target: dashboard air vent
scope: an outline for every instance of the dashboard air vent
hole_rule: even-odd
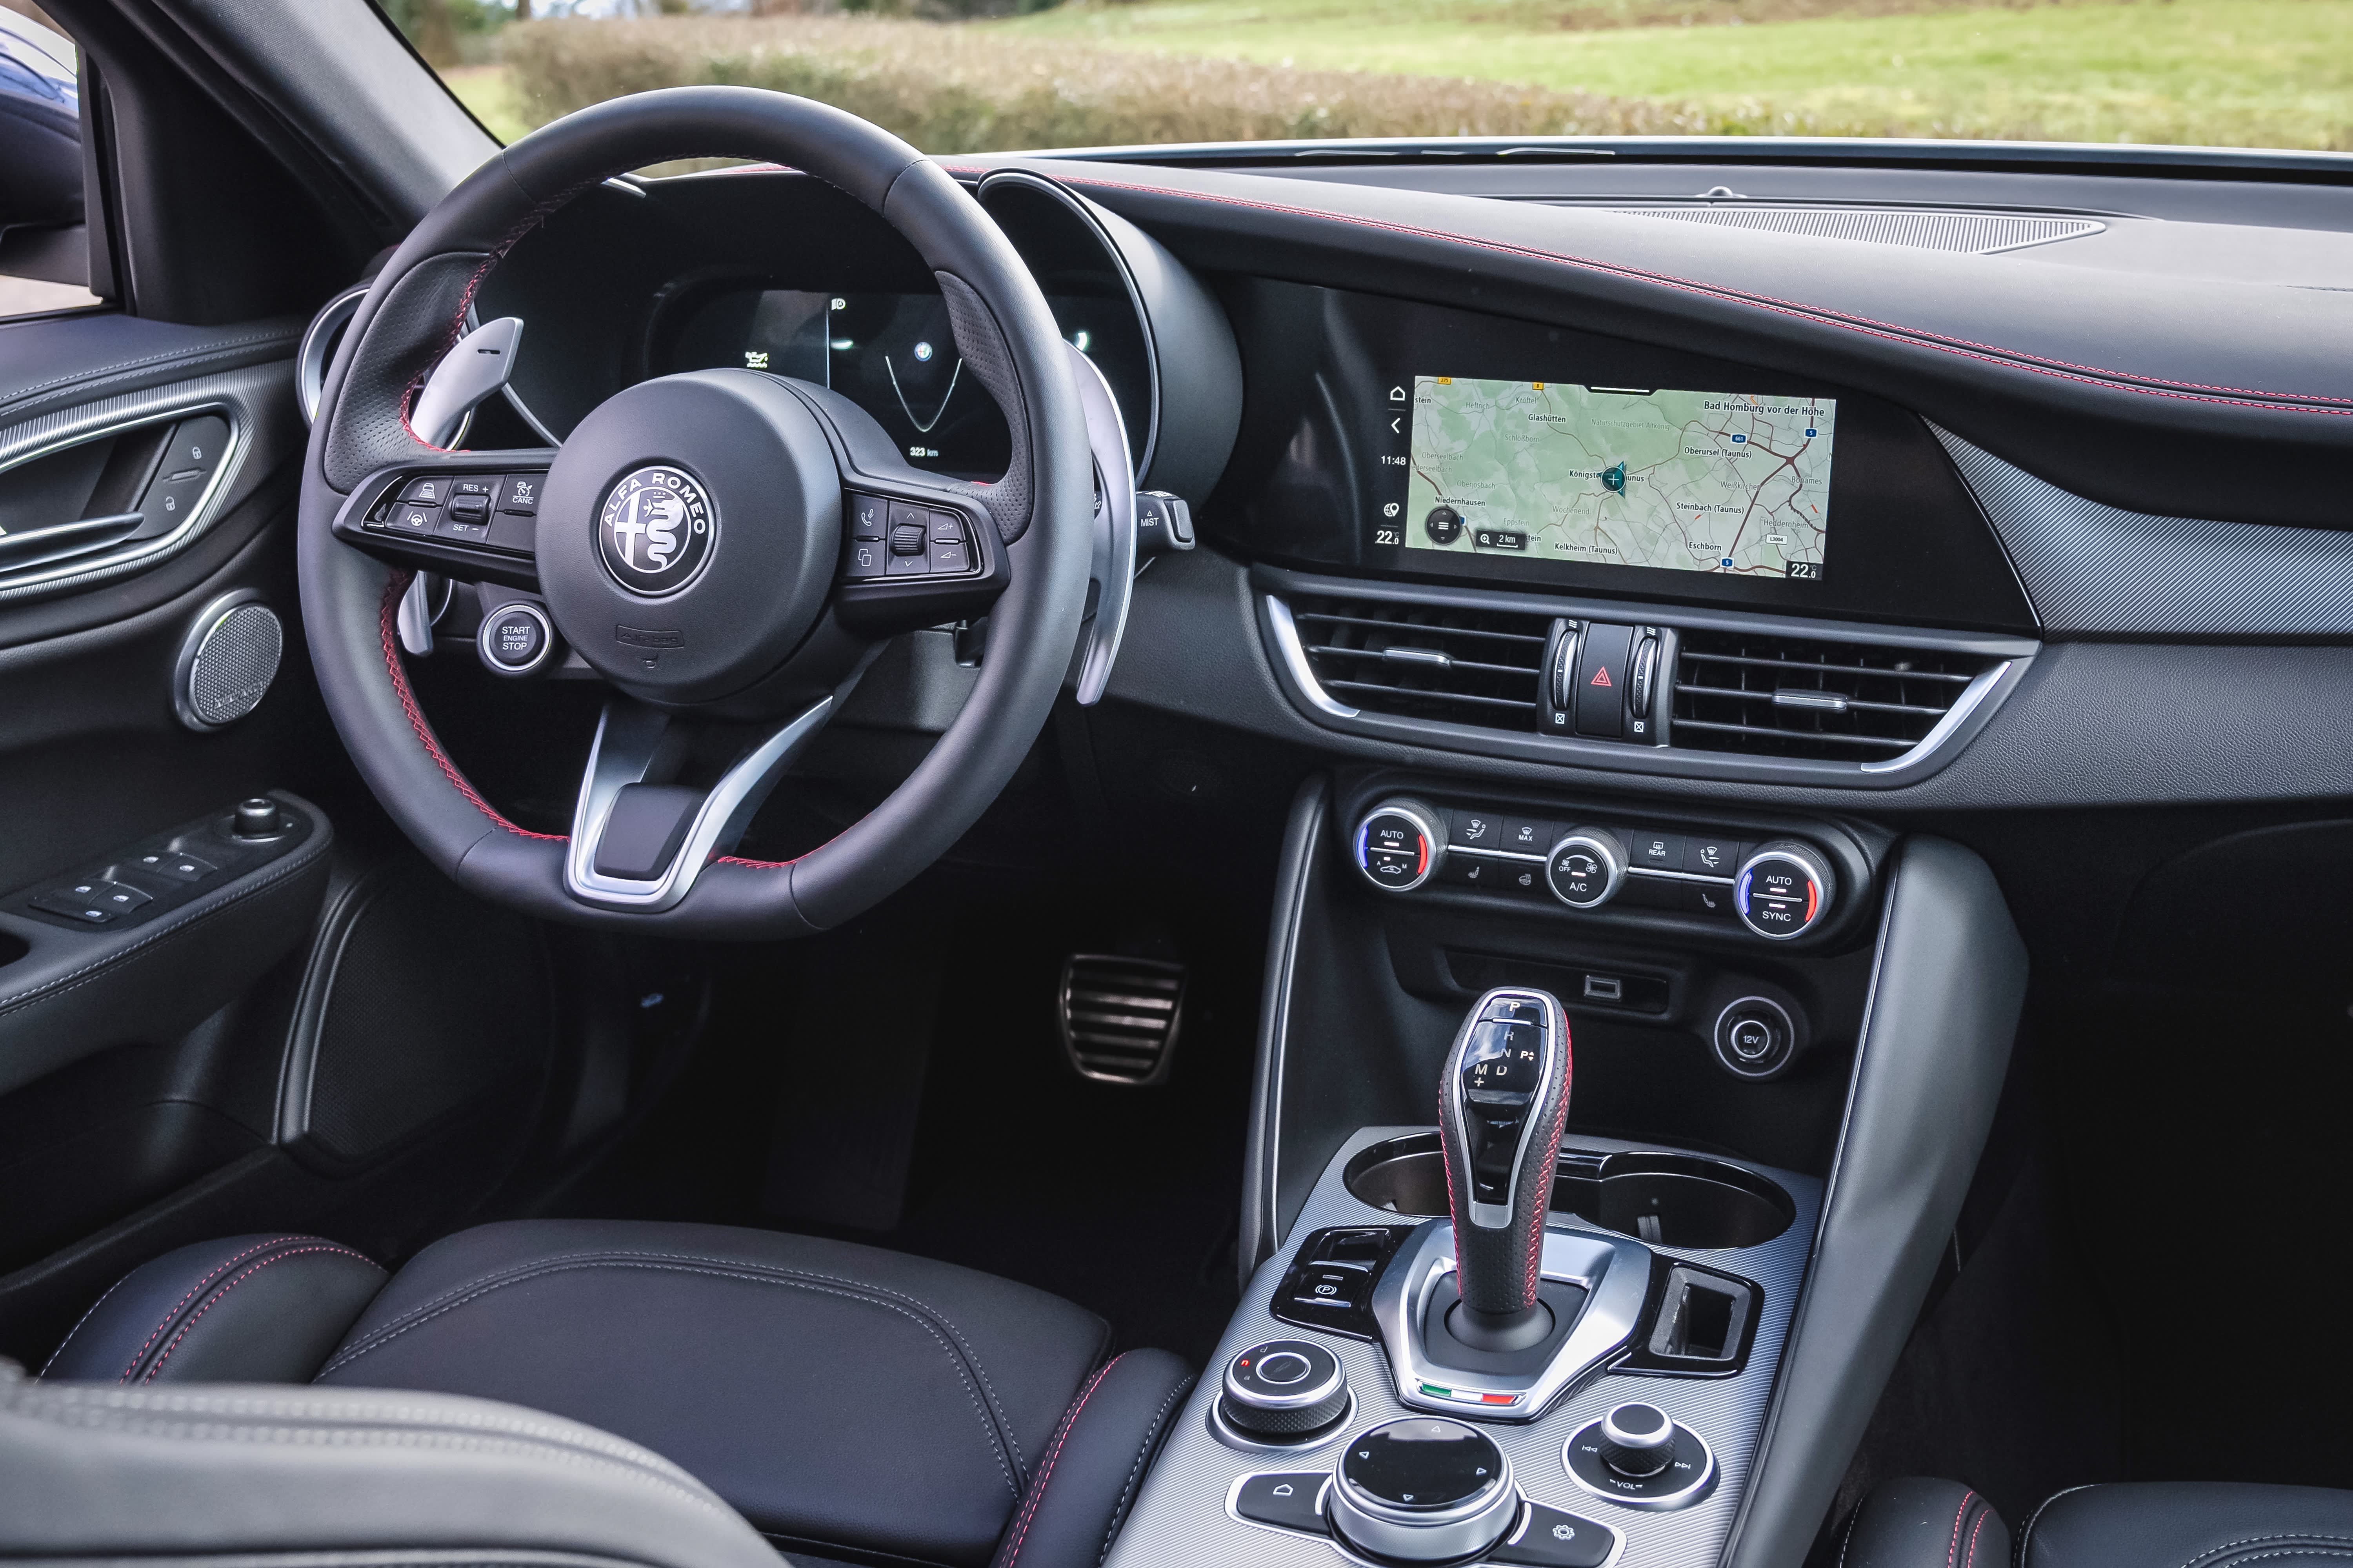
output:
[[[1538,726],[1539,674],[1552,622],[1542,615],[1323,595],[1300,595],[1290,603],[1303,649],[1318,683],[1337,701],[1363,710],[1532,733]]]
[[[1683,633],[1673,689],[1672,744],[1681,749],[1861,763],[1890,761],[1920,743],[1994,659],[1945,651],[1688,629]]]

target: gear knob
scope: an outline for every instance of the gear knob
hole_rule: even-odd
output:
[[[1446,1059],[1440,1088],[1440,1131],[1447,1171],[1461,1300],[1455,1331],[1469,1342],[1503,1349],[1544,1336],[1546,1314],[1538,1299],[1543,1237],[1570,1091],[1570,1037],[1563,1009],[1553,996],[1537,989],[1501,988],[1483,994],[1470,1012]]]

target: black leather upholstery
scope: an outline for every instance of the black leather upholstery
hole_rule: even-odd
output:
[[[340,1386],[471,1394],[554,1413],[641,1444],[698,1478],[778,1545],[822,1558],[834,1549],[973,1568],[997,1555],[1007,1568],[1094,1568],[1191,1378],[1182,1362],[1161,1352],[1132,1352],[1102,1367],[1109,1329],[1092,1314],[1044,1292],[959,1268],[846,1243],[729,1227],[598,1221],[524,1221],[471,1228],[428,1247],[390,1279],[358,1254],[315,1237],[255,1237],[176,1251],[128,1275],[80,1322],[45,1371],[47,1380],[311,1380]]]
[[[2020,1568],[2343,1568],[2353,1560],[2353,1491],[2272,1485],[2214,1483],[2126,1483],[2080,1488],[2051,1498],[2029,1521],[2021,1538]]]
[[[1925,1478],[1906,1478],[1883,1482],[1873,1489],[1852,1517],[1841,1547],[1839,1568],[2007,1568],[2012,1539],[2002,1520],[1980,1495],[1957,1482]]]
[[[122,1279],[80,1321],[42,1370],[45,1379],[148,1384],[162,1382],[304,1383],[311,1377],[389,1277],[360,1253],[322,1237],[298,1235],[255,1235],[182,1247],[145,1264]]]
[[[1110,1540],[1124,1521],[1144,1474],[1195,1378],[1182,1360],[1165,1352],[1147,1350],[1123,1353],[1095,1373],[1064,1415],[1037,1468],[1024,1500],[1000,1543],[994,1568],[1039,1568],[1050,1564],[1089,1565],[1099,1563]]]
[[[343,1563],[385,1568],[779,1568],[773,1550],[705,1488],[669,1461],[616,1438],[545,1415],[466,1398],[232,1384],[147,1389],[24,1380],[15,1364],[0,1361],[0,1562],[174,1564],[179,1568]]]

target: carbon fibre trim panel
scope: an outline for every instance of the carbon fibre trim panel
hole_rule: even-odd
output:
[[[1536,1422],[1482,1425],[1509,1457],[1517,1483],[1526,1498],[1606,1523],[1623,1537],[1623,1563],[1706,1563],[1721,1556],[1747,1479],[1819,1213],[1820,1183],[1789,1173],[1756,1167],[1783,1185],[1798,1205],[1796,1221],[1765,1247],[1709,1251],[1653,1247],[1661,1257],[1687,1259],[1746,1278],[1763,1289],[1764,1305],[1747,1372],[1732,1378],[1684,1378],[1603,1372]],[[1147,1475],[1128,1523],[1105,1559],[1104,1568],[1191,1568],[1212,1562],[1231,1568],[1334,1568],[1348,1559],[1324,1542],[1241,1522],[1225,1501],[1239,1479],[1260,1471],[1328,1468],[1336,1452],[1328,1439],[1295,1449],[1236,1449],[1216,1436],[1211,1414],[1219,1380],[1204,1377]],[[1690,1508],[1666,1512],[1640,1511],[1599,1499],[1572,1481],[1561,1459],[1566,1437],[1630,1399],[1651,1403],[1703,1436],[1716,1453],[1722,1475],[1713,1492]],[[1332,1157],[1284,1242],[1253,1279],[1209,1367],[1218,1368],[1252,1342],[1309,1332],[1277,1321],[1269,1310],[1271,1296],[1290,1264],[1292,1243],[1323,1227],[1398,1224],[1400,1215],[1366,1205],[1347,1191],[1341,1176],[1350,1157],[1369,1144],[1428,1128],[1376,1127],[1360,1130]],[[1356,1431],[1412,1413],[1398,1400],[1386,1357],[1377,1345],[1322,1335],[1347,1371],[1356,1402],[1345,1429]],[[1577,1147],[1611,1150],[1649,1147],[1577,1134]],[[1567,1215],[1555,1215],[1553,1229],[1609,1237]]]
[[[2130,511],[2083,498],[2039,479],[1932,423],[1929,426],[1950,455],[2003,542],[2047,634],[2167,637],[2326,637],[2353,635],[2353,531],[2160,516]]]

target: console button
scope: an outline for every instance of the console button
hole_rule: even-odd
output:
[[[484,658],[505,671],[525,671],[536,665],[549,645],[548,630],[538,613],[522,605],[509,605],[491,618],[478,643]]]
[[[1501,848],[1514,852],[1537,855],[1545,855],[1561,833],[1560,824],[1532,817],[1506,816],[1503,820]]]
[[[1617,739],[1623,733],[1626,692],[1633,630],[1630,626],[1597,622],[1589,626],[1582,641],[1575,681],[1575,730],[1581,736]]]
[[[1687,872],[1727,878],[1732,877],[1745,857],[1746,845],[1737,840],[1725,837],[1694,835],[1684,841],[1683,863],[1679,868]]]
[[[1527,1503],[1523,1525],[1486,1554],[1489,1562],[1540,1568],[1600,1568],[1617,1546],[1617,1534],[1607,1526],[1544,1504]]]
[[[1578,828],[1552,847],[1546,869],[1550,890],[1564,903],[1577,909],[1591,909],[1605,903],[1618,892],[1625,876],[1624,850],[1612,833],[1598,828]]]
[[[196,882],[216,872],[217,868],[210,862],[194,855],[157,852],[136,856],[131,864],[140,870],[184,882]]]
[[[499,512],[534,517],[544,476],[534,473],[505,476],[500,481],[496,506]]]
[[[1235,1498],[1235,1510],[1245,1519],[1276,1527],[1321,1533],[1325,1531],[1325,1522],[1316,1505],[1329,1477],[1325,1471],[1256,1474],[1244,1480]]]
[[[1638,828],[1628,841],[1630,867],[1669,871],[1681,871],[1684,854],[1683,836]]]
[[[1451,847],[1483,849],[1494,849],[1502,847],[1504,819],[1501,815],[1479,808],[1454,808],[1448,811]]]

